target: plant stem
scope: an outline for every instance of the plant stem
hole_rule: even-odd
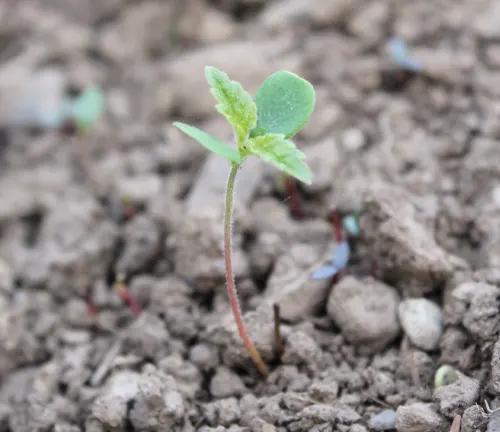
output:
[[[232,220],[231,222],[234,190],[236,176],[241,165],[232,163],[229,177],[227,182],[225,208],[224,229],[224,247],[225,273],[229,300],[237,326],[239,334],[242,339],[243,343],[255,365],[262,375],[267,376],[269,372],[267,366],[263,361],[252,340],[248,334],[243,319],[236,289],[232,267],[231,250]]]

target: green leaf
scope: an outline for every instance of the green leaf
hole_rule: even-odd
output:
[[[258,91],[255,99],[258,115],[256,127],[251,131],[250,136],[253,137],[267,133],[282,134],[287,138],[292,137],[303,127],[310,117],[313,111],[315,103],[315,92],[313,87],[309,82],[290,72],[286,71],[281,71],[275,73],[266,79]]]
[[[79,129],[86,130],[92,126],[95,122],[104,112],[104,96],[101,90],[96,87],[89,87],[78,97],[75,100],[72,104],[71,111],[71,115],[75,121]]]
[[[216,109],[224,116],[234,129],[239,147],[248,137],[251,129],[256,125],[257,117],[257,107],[251,95],[244,90],[240,83],[235,81],[231,81],[227,74],[211,66],[205,67],[205,74],[208,81],[211,86],[211,92],[217,101]]]
[[[238,164],[242,164],[242,158],[240,153],[215,137],[195,127],[179,122],[174,122],[173,125],[189,136],[197,141],[207,149],[225,158],[230,161]]]
[[[307,184],[311,184],[312,178],[312,174],[310,169],[304,161],[305,155],[296,148],[295,144],[291,141],[286,139],[283,134],[265,134],[249,139],[246,144],[246,149],[249,154],[253,154],[270,163],[282,171],[290,175]]]

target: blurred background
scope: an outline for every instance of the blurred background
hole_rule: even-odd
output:
[[[269,333],[258,333],[259,325],[271,327],[269,302],[280,302],[287,323],[302,323],[290,354],[287,371],[261,393],[273,394],[287,387],[302,392],[328,366],[342,364],[353,375],[324,379],[358,413],[370,415],[380,411],[377,397],[394,407],[412,400],[430,401],[429,394],[414,393],[405,374],[397,387],[381,390],[372,383],[395,382],[400,367],[407,368],[408,342],[395,313],[401,298],[430,296],[437,312],[437,333],[446,343],[415,351],[417,373],[432,379],[433,366],[448,361],[470,374],[488,376],[498,314],[483,311],[498,310],[498,288],[488,285],[490,310],[478,303],[470,322],[455,314],[443,328],[441,288],[452,292],[461,280],[480,280],[498,284],[500,257],[500,1],[494,0],[0,0],[0,376],[14,383],[0,401],[5,407],[24,366],[54,391],[37,393],[53,417],[30,412],[29,390],[21,390],[19,411],[0,411],[0,424],[8,420],[10,431],[44,430],[79,431],[91,409],[102,430],[121,430],[92,403],[97,396],[114,400],[130,377],[104,388],[109,372],[116,364],[137,372],[145,364],[159,365],[177,380],[186,408],[170,425],[219,425],[209,400],[243,394],[258,383],[232,329],[225,291],[221,254],[223,197],[228,165],[171,126],[177,120],[197,126],[229,142],[232,132],[217,111],[203,73],[206,65],[218,67],[254,95],[263,80],[277,70],[287,69],[311,81],[316,88],[316,108],[307,126],[293,139],[314,171],[312,186],[292,182],[256,159],[246,161],[239,180],[235,221],[234,266],[244,310],[260,310],[253,330],[267,360],[274,358]],[[363,280],[342,298],[330,297],[332,281],[302,279],[305,270],[322,262],[323,251],[335,244],[329,217],[333,208],[351,224],[345,227],[353,246],[348,271],[360,277],[373,273],[391,286],[382,286],[392,313],[371,306]],[[382,357],[372,370],[389,375],[378,381],[363,374],[372,357],[355,356],[353,346],[369,344]],[[119,426],[132,421],[136,430],[148,430],[138,407],[133,415],[119,415]],[[354,336],[341,324],[354,322],[360,311],[368,325]],[[224,425],[248,424],[237,415],[220,420]],[[437,422],[421,430],[446,430],[448,421]],[[215,370],[222,373],[214,388],[208,388]],[[34,419],[46,425],[39,429],[21,419]],[[226,378],[236,385],[221,390]],[[350,292],[361,302],[352,307]],[[478,397],[459,406],[473,406]],[[455,280],[458,269],[467,275]],[[216,333],[203,333],[214,324]],[[64,400],[58,406],[52,393]],[[222,404],[219,412],[233,412]]]

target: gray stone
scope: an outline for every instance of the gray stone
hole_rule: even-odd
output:
[[[226,398],[232,396],[240,396],[247,391],[247,390],[241,378],[229,369],[221,365],[217,370],[210,383],[210,392],[214,398]]]
[[[405,332],[413,344],[422,349],[431,351],[437,348],[443,331],[443,318],[441,310],[437,305],[429,300],[422,298],[416,299],[408,299],[403,301],[399,306],[398,313],[401,324]]]
[[[399,432],[449,432],[449,424],[446,419],[434,411],[433,410],[430,405],[422,403],[412,403],[414,404],[399,406],[396,412],[396,430]]]
[[[374,352],[381,350],[398,336],[400,329],[397,317],[397,310],[399,297],[395,289],[371,278],[357,279],[348,275],[334,286],[330,295],[327,306],[328,314],[340,328],[345,338],[365,351]]]
[[[480,385],[478,381],[466,376],[460,372],[456,371],[457,377],[458,379],[449,385],[445,385],[435,390],[434,397],[440,404],[440,410],[442,414],[450,418],[457,414],[461,414],[464,409],[474,404],[479,396],[480,389]]]

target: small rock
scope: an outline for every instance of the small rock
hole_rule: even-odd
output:
[[[404,405],[397,408],[396,415],[396,430],[399,432],[449,432],[449,424],[446,419],[434,411],[432,409],[430,405],[421,403],[415,403],[410,405]]]
[[[112,376],[106,385],[105,389],[92,405],[90,414],[86,419],[85,425],[87,430],[118,429],[125,427],[125,420],[127,416],[127,402],[135,397],[138,393],[139,373],[125,371],[119,372]]]
[[[496,411],[490,418],[488,422],[487,431],[488,432],[496,432],[500,431],[500,412]]]
[[[359,217],[359,223],[362,241],[367,244],[368,254],[374,257],[385,257],[378,262],[382,279],[403,290],[407,297],[419,297],[445,282],[452,275],[453,270],[466,265],[461,259],[448,253],[437,244],[430,230],[418,221],[418,212],[405,189],[379,182],[371,185],[364,195],[361,205],[362,211]]]
[[[10,267],[4,260],[0,259],[0,294],[10,294],[12,291],[14,282],[14,278],[13,273]]]
[[[152,367],[147,370],[142,374],[138,385],[139,389],[134,405],[129,414],[130,420],[135,429],[151,431],[158,430],[176,430],[185,425],[185,403],[182,396],[177,390],[175,380],[171,377]]]
[[[479,405],[475,404],[466,409],[463,414],[461,422],[461,432],[473,432],[482,429],[487,422],[487,417],[483,409]]]
[[[360,280],[353,277],[347,276],[334,286],[330,295],[327,306],[328,314],[340,328],[345,338],[354,344],[359,345],[360,349],[375,352],[381,350],[397,337],[400,330],[397,318],[397,308],[399,297],[394,289],[382,283],[371,278],[367,278]]]
[[[314,172],[314,183],[308,186],[308,190],[312,193],[318,193],[323,192],[332,188],[332,179],[337,171],[337,167],[341,161],[340,158],[340,154],[337,148],[337,143],[332,138],[328,137],[319,142],[306,147],[304,150],[307,160],[307,162],[312,172]]]
[[[214,398],[226,398],[232,396],[240,396],[247,391],[246,387],[240,377],[224,366],[220,366],[217,370],[210,383],[210,392]]]
[[[148,175],[144,175],[133,177],[120,178],[116,185],[118,192],[118,197],[136,205],[144,205],[160,193],[161,187],[161,180],[159,176],[155,174],[150,174]]]
[[[389,409],[382,411],[369,419],[369,428],[378,431],[382,431],[391,430],[395,429],[396,415],[396,410]]]
[[[456,372],[458,379],[451,384],[443,386],[435,390],[434,397],[440,404],[440,410],[442,414],[450,418],[451,418],[456,414],[461,414],[464,409],[474,404],[479,396],[480,386],[478,381],[468,377],[458,371]]]
[[[332,405],[334,406],[323,404],[315,404],[302,409],[299,414],[300,418],[309,419],[313,420],[315,423],[328,422],[336,422],[342,424],[353,424],[361,419],[360,415],[355,412],[352,408],[340,404]]]
[[[360,149],[364,147],[366,143],[366,139],[362,130],[356,128],[352,128],[344,131],[341,138],[341,142],[345,149],[351,152],[359,151]]]
[[[194,346],[193,346],[190,352],[190,360],[202,370],[204,371],[208,371],[216,368],[219,363],[219,358],[217,349],[213,346],[208,344],[200,343]]]
[[[138,215],[125,225],[124,239],[125,245],[123,252],[119,258],[116,267],[118,274],[129,275],[137,272],[145,268],[157,255],[160,250],[160,246],[161,234],[158,225],[150,217],[143,215]]]
[[[314,368],[318,365],[321,358],[321,349],[313,338],[301,330],[292,332],[286,339],[285,344],[285,350],[281,361],[285,364],[305,364],[310,367]]]
[[[132,324],[129,328],[124,331],[123,350],[124,354],[132,353],[140,356],[143,358],[151,358],[159,360],[168,354],[169,348],[167,344],[169,340],[169,335],[162,320],[156,316],[143,312]]]
[[[203,409],[205,417],[210,425],[215,426],[224,426],[228,427],[234,424],[237,424],[241,416],[241,410],[237,398],[231,397],[206,404]]]
[[[422,349],[431,351],[437,348],[443,331],[443,318],[441,310],[437,305],[429,300],[422,298],[416,299],[406,299],[399,305],[398,312],[401,324],[405,332],[413,344]]]
[[[232,21],[229,15],[221,12],[213,8],[207,8],[207,10],[203,13],[201,22],[198,28],[198,33],[197,37],[199,41],[207,45],[220,42],[226,41],[231,39],[237,29],[237,25]]]
[[[216,323],[210,324],[204,334],[206,340],[220,347],[224,363],[230,367],[241,367],[250,368],[254,367],[247,351],[244,347],[238,332],[232,312],[218,318]],[[248,332],[253,340],[256,347],[264,361],[269,361],[273,359],[275,355],[274,350],[274,342],[273,317],[272,308],[265,306],[259,308],[255,311],[245,313],[243,317]]]
[[[176,274],[189,281],[198,292],[205,293],[210,292],[225,281],[223,253],[223,226],[222,222],[223,212],[221,207],[216,206],[199,212],[196,216],[185,216],[179,229],[175,234],[169,237],[170,244],[174,250],[174,261]],[[238,207],[233,214],[232,261],[234,276],[236,280],[246,279],[249,274],[249,265],[247,256],[243,252],[242,248],[243,238],[243,231],[247,228],[249,223],[246,212],[242,207]]]
[[[488,4],[476,18],[472,22],[472,27],[479,36],[486,39],[496,40],[500,38],[500,30],[497,24],[500,19],[500,4],[495,1],[489,1]]]
[[[325,302],[330,284],[327,279],[319,280],[311,280],[312,271],[323,259],[325,254],[315,245],[296,243],[278,257],[275,263],[264,294],[266,303],[270,306],[274,303],[280,304],[280,312],[283,319],[294,322],[300,320],[304,316],[312,313]]]

